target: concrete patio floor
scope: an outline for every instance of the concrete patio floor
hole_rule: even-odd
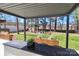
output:
[[[7,48],[5,53],[4,50],[5,50],[4,47],[3,43],[10,42],[7,40],[0,39],[0,56],[19,56],[19,55],[15,55],[6,51],[8,51]],[[23,50],[24,54],[25,52],[24,56],[42,56],[40,55],[32,52],[26,51],[24,52]],[[79,51],[77,51],[78,53],[79,55]],[[17,51],[16,48],[15,50]],[[10,47],[9,46],[9,48],[10,48]],[[22,51],[21,50],[21,52],[22,52]],[[5,54],[6,52],[6,55]],[[22,55],[20,55],[20,56],[21,56]]]
[[[19,50],[15,48],[7,47],[6,50],[3,44],[3,43],[10,42],[8,40],[0,39],[0,56],[42,56],[42,55],[34,53],[29,51],[25,51]],[[13,52],[16,51],[16,53]],[[10,50],[9,51],[9,49],[10,49]],[[12,52],[12,50],[13,50],[13,51]]]
[[[4,56],[4,47],[3,43],[10,42],[7,40],[0,39],[0,56]]]

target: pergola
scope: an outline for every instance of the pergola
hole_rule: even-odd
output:
[[[0,4],[0,12],[6,13],[12,15],[23,18],[25,19],[24,22],[24,37],[25,39],[24,39],[26,42],[26,18],[27,19],[31,18],[29,19],[36,18],[49,17],[54,17],[63,16],[67,16],[67,22],[66,35],[66,48],[68,48],[68,43],[69,29],[69,15],[78,5],[79,4],[69,3],[20,3],[22,4],[18,3],[19,4],[15,3],[8,3],[10,4],[6,3],[2,3],[4,4]]]

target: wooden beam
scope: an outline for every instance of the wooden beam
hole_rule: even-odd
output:
[[[66,31],[66,48],[68,48],[69,38],[69,15],[67,15],[67,20]]]

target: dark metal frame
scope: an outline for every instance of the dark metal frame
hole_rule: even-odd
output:
[[[54,17],[61,16],[67,16],[67,27],[66,31],[67,29],[66,34],[66,48],[68,48],[68,42],[69,30],[69,14],[76,9],[79,4],[78,3],[76,4],[72,7],[70,11],[64,14],[54,15],[49,15],[41,16],[31,17],[27,17],[28,18],[36,18],[49,17],[53,17],[56,16]],[[1,12],[12,15],[19,17],[24,19],[24,41],[26,41],[26,17],[25,17],[12,13],[4,10],[0,9],[0,13]]]
[[[57,23],[57,19],[55,17],[55,21],[54,30],[56,32]]]
[[[54,17],[63,16],[69,14],[76,8],[77,8],[77,7],[79,4],[79,3],[75,3],[75,4],[69,11],[64,14],[60,14],[52,15],[48,15],[42,16],[41,14],[41,16],[29,17],[25,17],[15,14],[11,12],[6,11],[2,9],[0,9],[0,13],[1,12],[15,16],[26,19],[27,18],[36,18],[49,17]]]
[[[26,19],[24,19],[24,41],[26,41]]]
[[[50,23],[50,32],[51,30],[51,18],[49,19]]]
[[[69,41],[68,43],[69,39],[68,41],[69,37],[69,15],[67,15],[67,20],[66,31],[66,48],[68,48],[68,45]]]
[[[17,27],[17,34],[19,34],[19,25],[18,22],[19,24],[18,20],[19,22],[18,17],[16,17],[16,21]]]
[[[6,11],[2,9],[0,9],[0,13],[1,12],[11,15],[18,17],[25,19],[26,17],[21,16],[10,12]]]

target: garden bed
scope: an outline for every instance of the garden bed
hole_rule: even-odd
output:
[[[59,46],[59,41],[55,40],[50,40],[46,38],[36,38],[35,37],[34,42],[40,44],[45,44],[51,46]]]
[[[57,38],[55,39],[59,41],[59,46],[64,47],[65,49],[66,45],[66,33],[53,32],[51,35],[42,34],[44,35],[40,34],[32,33],[36,35],[37,36],[31,35],[30,36],[28,32],[26,36],[28,38],[26,40],[34,39],[35,37],[39,37],[41,35],[42,38],[46,38],[51,37]],[[79,50],[79,40],[78,37],[79,39],[79,34],[69,33],[69,48]],[[17,40],[22,40],[23,42],[24,38],[24,34],[16,34],[16,37],[18,37]],[[53,40],[52,38],[51,40]],[[30,34],[31,34],[31,33],[30,32]]]

